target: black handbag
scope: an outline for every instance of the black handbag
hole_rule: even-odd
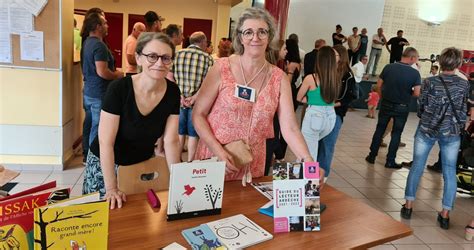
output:
[[[458,115],[453,102],[451,98],[450,93],[445,82],[441,76],[439,76],[440,79],[444,87],[448,98],[450,103],[451,108],[457,121],[461,128],[460,134],[461,138],[461,148],[464,148],[469,147],[470,143],[471,143],[471,136],[467,130],[465,128],[465,124],[461,122]]]

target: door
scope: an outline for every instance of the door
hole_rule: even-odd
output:
[[[130,35],[133,29],[134,24],[137,22],[142,22],[144,25],[145,23],[144,15],[133,14],[129,14],[128,17],[128,27],[127,34]]]
[[[123,13],[112,13],[106,12],[105,15],[109,26],[108,35],[105,39],[106,43],[113,54],[115,61],[115,68],[122,68],[122,61],[123,27]]]
[[[183,35],[186,39],[187,38],[193,33],[197,31],[201,31],[205,33],[206,37],[209,42],[212,38],[211,39],[212,31],[212,20],[204,19],[203,19],[184,18],[183,27]]]

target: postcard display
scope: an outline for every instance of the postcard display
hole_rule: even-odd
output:
[[[279,163],[274,166],[273,171],[273,186],[274,226],[274,233],[296,231],[320,231],[320,219],[319,166],[318,162],[306,162],[304,163]]]
[[[193,161],[195,162],[174,164],[171,167],[171,172],[167,214],[169,220],[183,219],[198,216],[221,214],[223,192],[224,190],[225,162],[209,161]]]

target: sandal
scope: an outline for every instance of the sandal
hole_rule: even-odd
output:
[[[474,237],[474,227],[469,225],[468,224],[465,228],[465,239],[469,241],[472,241]]]

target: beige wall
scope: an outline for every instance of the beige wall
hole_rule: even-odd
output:
[[[396,35],[398,29],[404,30],[404,36],[410,43],[414,47],[420,52],[420,58],[424,58],[428,57],[432,54],[440,54],[443,48],[453,46],[462,49],[474,50],[474,5],[473,1],[467,0],[438,1],[410,0],[385,0],[384,12],[381,27],[383,27],[385,35],[388,39]],[[442,16],[446,15],[446,20],[442,21],[439,26],[429,26],[426,21],[420,20],[424,12],[429,15]],[[384,49],[379,65],[386,65],[389,61],[389,55],[388,50]],[[422,67],[421,72],[424,77],[429,71],[430,65],[429,61],[424,63],[420,63]],[[378,70],[381,71],[383,67],[379,66]]]
[[[229,24],[230,8],[230,2],[226,3],[221,1],[207,0],[140,0],[139,5],[137,0],[122,0],[118,1],[110,0],[103,0],[99,1],[93,0],[74,0],[74,8],[87,10],[93,7],[98,7],[107,12],[124,13],[123,34],[123,42],[126,39],[128,26],[128,14],[145,14],[148,10],[153,10],[166,19],[163,23],[163,28],[170,24],[174,24],[183,25],[183,18],[210,19],[213,21],[212,34],[211,40],[215,45],[221,37],[227,37]],[[123,61],[122,65],[125,65]]]

